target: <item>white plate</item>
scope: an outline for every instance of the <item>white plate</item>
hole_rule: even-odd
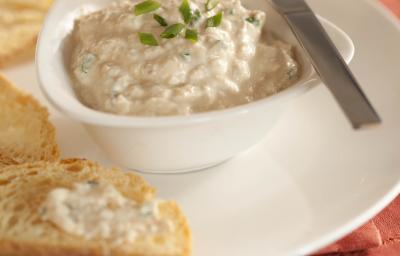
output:
[[[348,32],[355,42],[356,52],[352,67],[363,88],[374,104],[384,121],[382,126],[367,131],[353,132],[326,88],[321,86],[299,99],[285,115],[264,141],[244,154],[220,166],[201,172],[179,175],[144,175],[149,182],[158,187],[160,197],[177,199],[190,220],[194,241],[194,255],[296,255],[309,253],[331,242],[360,225],[380,210],[399,193],[400,167],[400,94],[398,61],[400,57],[400,30],[380,7],[365,1],[349,1],[345,0],[329,1],[310,0],[311,5],[323,16],[328,18]],[[52,111],[52,120],[57,127],[58,139],[64,157],[79,156],[110,164],[79,125]],[[17,84],[25,87],[45,103],[36,83],[34,67],[31,63],[4,71],[6,75]]]

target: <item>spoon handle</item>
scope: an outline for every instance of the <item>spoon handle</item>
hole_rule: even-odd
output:
[[[322,81],[329,89],[351,123],[354,129],[358,129],[365,126],[380,123],[381,119],[367,98],[347,65],[313,12],[304,0],[272,0],[275,7],[285,18],[297,38],[309,56],[312,64]]]

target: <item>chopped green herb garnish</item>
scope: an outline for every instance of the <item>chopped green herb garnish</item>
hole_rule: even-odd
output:
[[[161,4],[158,2],[151,0],[146,0],[134,6],[134,14],[137,16],[151,12],[161,7]]]
[[[234,15],[234,10],[232,9],[230,9],[228,13],[231,15]]]
[[[157,14],[153,14],[153,18],[162,26],[168,26],[168,24],[165,19],[161,16]]]
[[[179,10],[183,19],[185,24],[188,24],[192,19],[192,11],[190,7],[189,0],[183,0],[179,8]]]
[[[205,3],[205,8],[206,12],[213,10],[219,3],[219,0],[207,0],[206,5]]]
[[[182,31],[185,26],[185,25],[181,23],[177,23],[169,26],[162,32],[160,36],[163,38],[165,38],[170,39],[175,37]]]
[[[198,34],[196,30],[188,29],[186,29],[185,34],[185,39],[187,39],[193,42],[197,42],[198,40]]]
[[[191,60],[191,53],[187,52],[185,52],[181,54],[181,56],[184,60],[189,61]]]
[[[220,12],[215,15],[211,17],[207,18],[206,23],[206,28],[211,27],[216,27],[220,25],[222,20],[222,12]]]
[[[286,74],[289,80],[291,80],[297,77],[298,73],[297,74],[298,70],[296,66],[291,66],[293,67],[290,67]]]
[[[199,21],[201,17],[201,14],[199,10],[197,9],[196,9],[193,14],[192,17],[190,24],[191,25],[193,25]]]
[[[81,72],[87,74],[92,65],[96,58],[95,54],[89,53],[84,56],[84,57],[81,64]]]
[[[139,36],[140,42],[145,45],[153,46],[157,46],[159,45],[156,39],[152,34],[148,33],[141,33],[140,31]]]
[[[86,182],[88,183],[86,184],[92,185],[90,186],[95,186],[99,185],[99,182],[96,180],[90,180]]]
[[[260,20],[257,19],[253,16],[246,18],[246,21],[256,26],[259,26],[260,24]]]

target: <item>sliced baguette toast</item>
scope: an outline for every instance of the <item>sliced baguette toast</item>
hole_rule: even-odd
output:
[[[22,61],[31,60],[34,55],[34,50],[36,43],[37,36],[41,28],[45,15],[52,2],[51,0],[0,0],[0,67],[3,67],[12,65]]]
[[[2,155],[0,155],[0,168],[5,167],[3,166],[14,165],[18,164],[17,162],[10,158]]]
[[[58,159],[59,155],[59,150],[55,138],[55,130],[53,126],[48,120],[48,111],[43,107],[31,96],[21,91],[15,87],[8,81],[0,75],[0,164],[0,168],[5,165],[12,164],[17,164],[42,160],[51,161]]]
[[[120,256],[137,255],[159,255],[172,256],[189,255],[191,248],[191,236],[187,221],[179,209],[176,203],[164,200],[159,206],[161,218],[169,219],[173,224],[175,228],[166,234],[153,234],[146,238],[139,237],[132,243],[115,246],[100,239],[88,240],[68,234],[52,224],[41,219],[38,211],[50,190],[59,187],[71,188],[76,183],[94,180],[111,184],[124,196],[138,202],[142,202],[152,199],[156,191],[151,187],[139,176],[116,169],[104,168],[95,163],[85,160],[71,159],[53,163],[47,162],[31,163],[7,167],[0,172],[0,224],[0,255],[16,256],[28,255],[55,256],[112,255]]]

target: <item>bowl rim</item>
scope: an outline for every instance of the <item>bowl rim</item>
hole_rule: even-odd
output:
[[[224,109],[195,113],[188,115],[156,116],[137,116],[119,115],[95,110],[86,106],[75,97],[78,104],[73,104],[76,106],[71,106],[68,104],[62,104],[63,99],[67,99],[65,95],[56,95],[54,91],[49,90],[50,86],[48,81],[47,66],[44,60],[49,51],[46,52],[44,41],[47,36],[48,18],[51,14],[51,10],[49,15],[45,20],[43,27],[39,35],[36,50],[36,57],[35,59],[36,71],[39,82],[39,87],[49,102],[59,111],[66,114],[70,117],[87,124],[104,126],[109,127],[158,127],[184,125],[189,125],[227,119],[237,116],[241,116],[250,112],[263,109],[270,105],[283,100],[303,93],[321,83],[314,70],[305,81],[297,83],[275,94],[259,100],[236,106]],[[331,27],[339,33],[344,41],[347,43],[348,49],[346,49],[347,55],[343,57],[348,64],[354,56],[354,44],[351,39],[344,31],[334,24],[321,16],[318,16],[321,22]]]

